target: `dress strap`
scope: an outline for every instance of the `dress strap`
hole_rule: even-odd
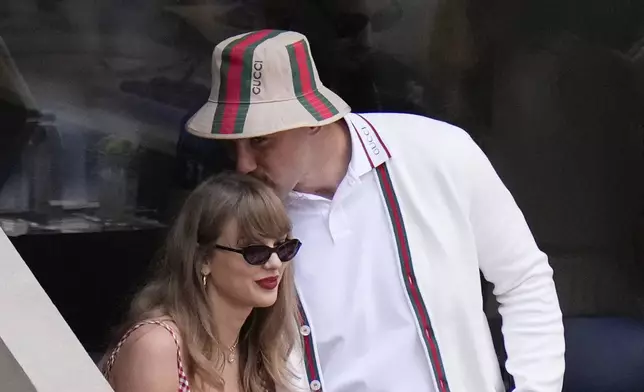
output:
[[[108,377],[111,371],[119,351],[129,336],[135,331],[141,327],[147,325],[157,325],[162,327],[168,331],[172,336],[177,346],[177,362],[179,382],[178,392],[191,392],[189,382],[183,365],[179,340],[176,332],[169,324],[163,321],[155,320],[146,320],[135,325],[127,331],[114,348],[109,358],[104,367],[103,372],[104,376]]]

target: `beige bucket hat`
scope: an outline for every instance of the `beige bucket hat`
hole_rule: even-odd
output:
[[[234,139],[258,137],[300,127],[325,125],[341,119],[350,112],[350,107],[338,96],[322,84],[310,52],[307,37],[295,32],[271,30],[263,30],[243,34],[226,39],[215,47],[212,59],[212,85],[209,101],[186,123],[187,130],[196,136],[214,139]]]

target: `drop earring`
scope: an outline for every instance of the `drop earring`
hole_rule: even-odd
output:
[[[204,289],[206,288],[207,284],[207,276],[208,275],[204,274],[202,276],[202,284]]]

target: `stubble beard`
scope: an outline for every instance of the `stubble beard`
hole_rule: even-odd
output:
[[[282,200],[285,200],[289,193],[289,192],[282,189],[266,175],[262,173],[258,173],[256,174],[252,174],[254,177],[261,181],[272,189],[275,194]]]

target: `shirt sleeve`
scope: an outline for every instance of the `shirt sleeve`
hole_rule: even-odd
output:
[[[565,365],[564,355],[565,349],[562,316],[553,279],[553,271],[549,264],[547,256],[538,248],[521,211],[484,154],[469,137],[464,158],[463,184],[468,184],[470,221],[476,243],[480,268],[487,280],[494,285],[494,294],[500,304],[499,310],[503,321],[502,331],[508,356],[506,369],[513,376],[516,387],[515,392],[558,392],[562,390]]]

